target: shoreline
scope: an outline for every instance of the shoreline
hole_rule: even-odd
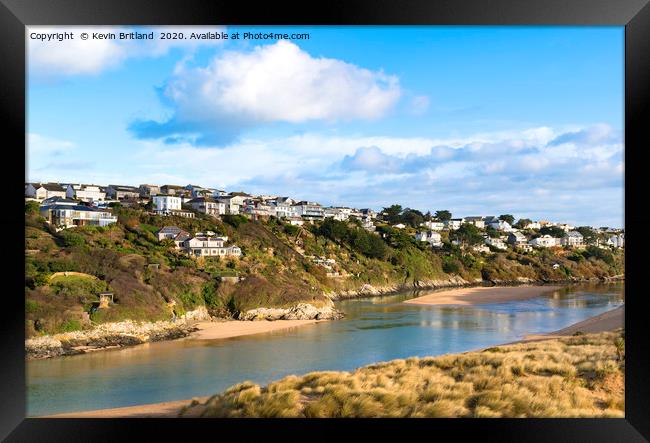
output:
[[[231,338],[283,329],[287,327],[300,326],[304,323],[274,327],[256,332],[245,330],[241,333],[215,332],[213,337],[208,337],[208,332],[201,333],[197,329],[197,320],[208,325],[241,321],[255,323],[262,320],[232,320],[209,322],[203,320],[207,315],[207,311],[196,317],[194,321],[173,323],[168,321],[150,322],[136,322],[129,320],[123,322],[102,324],[90,330],[36,337],[26,340],[26,360],[62,357],[106,350],[116,350],[148,342],[184,339],[203,336],[209,339]],[[457,277],[444,280],[419,281],[411,285],[398,284],[381,287],[375,287],[368,284],[362,285],[359,289],[326,294],[329,299],[339,301],[400,294],[407,291],[420,292],[428,292],[453,287],[450,291],[458,291],[478,289],[529,287],[531,285],[541,288],[557,287],[556,285],[565,285],[585,283],[611,283],[624,281],[624,276],[617,276],[587,279],[570,279],[558,281],[537,281],[529,279],[502,281],[467,281]],[[112,330],[110,334],[101,335],[102,329],[112,329],[121,323],[142,323],[148,329],[153,327],[161,330],[141,332]],[[268,322],[284,321],[313,323],[330,319],[327,315],[315,320],[291,320],[267,318]],[[263,311],[282,311],[275,308],[259,308],[248,312]],[[216,331],[223,327],[215,327]],[[260,326],[254,326],[253,331]],[[416,300],[413,304],[419,304]]]
[[[194,402],[205,402],[211,395],[189,399],[115,408],[63,413],[29,418],[176,418],[179,412],[185,407],[190,405]],[[586,319],[559,330],[543,334],[528,334],[522,340],[489,347],[491,348],[519,343],[559,338],[573,335],[577,332],[592,333],[611,331],[624,327],[624,312],[625,304],[601,314]],[[474,352],[490,348],[482,348],[477,350],[464,352]],[[315,323],[321,320],[310,321],[305,322]]]
[[[550,285],[545,286],[502,286],[463,288],[451,289],[432,293],[404,301],[404,304],[431,306],[442,305],[471,305],[508,302],[533,298],[554,291],[559,290],[562,286]]]
[[[271,332],[295,328],[306,325],[319,323],[327,320],[319,320],[314,319],[310,320],[237,320],[217,322],[199,322],[192,325],[197,329],[185,338],[191,340],[212,340],[232,338]]]

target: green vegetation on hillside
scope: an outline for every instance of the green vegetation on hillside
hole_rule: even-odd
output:
[[[225,417],[301,417],[305,418],[346,417],[424,417],[433,418],[456,417],[624,417],[624,377],[625,363],[624,336],[622,332],[608,332],[500,346],[481,351],[435,357],[401,359],[369,365],[351,372],[314,372],[301,376],[292,375],[263,387],[251,382],[240,383],[200,404],[195,402],[181,412],[180,416]]]
[[[375,233],[368,232],[355,220],[344,222],[331,219],[302,226],[292,226],[273,216],[266,220],[252,220],[244,216],[225,216],[220,220],[197,213],[195,218],[154,216],[142,208],[113,207],[119,223],[105,227],[79,227],[56,232],[35,212],[32,203],[26,204],[26,287],[27,335],[54,333],[83,318],[83,312],[89,313],[93,323],[129,319],[151,321],[168,318],[205,305],[212,315],[225,317],[256,307],[288,307],[303,301],[317,306],[330,302],[325,293],[355,291],[366,284],[381,287],[411,287],[419,283],[458,276],[468,281],[516,281],[520,276],[536,280],[560,280],[570,278],[602,278],[623,273],[623,254],[591,247],[584,251],[542,250],[525,253],[510,251],[481,254],[450,244],[454,238],[466,245],[478,243],[478,232],[469,224],[450,234],[442,232],[444,247],[435,250],[425,242],[415,242],[415,228],[397,229],[387,224],[379,224]],[[242,248],[241,258],[213,257],[194,259],[175,249],[172,240],[158,241],[155,232],[167,225],[176,226],[192,234],[209,230],[228,237],[228,242]],[[72,281],[60,284],[48,280],[54,272],[80,271],[98,278],[94,283]],[[115,303],[108,308],[91,312],[90,308],[98,293],[105,290],[113,292]],[[418,213],[397,206],[396,216],[419,217]],[[329,267],[318,264],[319,259],[331,259]],[[240,277],[238,284],[224,277]]]

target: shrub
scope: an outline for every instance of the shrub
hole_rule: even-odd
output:
[[[249,222],[248,218],[242,215],[227,214],[222,216],[222,220],[226,223],[236,228],[240,226],[240,225]]]
[[[85,240],[83,236],[78,234],[71,231],[65,230],[60,233],[60,238],[62,239],[64,246],[68,247],[81,246],[85,244]]]
[[[71,319],[66,321],[59,327],[59,331],[62,332],[70,332],[77,331],[82,329],[81,323],[77,320],[73,320]]]
[[[609,265],[614,265],[614,258],[611,252],[605,249],[600,248],[595,246],[588,246],[585,251],[584,254],[585,257],[590,258],[592,257],[601,260]]]

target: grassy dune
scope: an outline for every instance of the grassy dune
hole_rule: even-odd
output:
[[[194,402],[181,411],[181,416],[226,417],[516,417],[624,417],[624,331],[616,331],[500,346],[480,351],[429,358],[409,358],[374,364],[349,372],[314,372],[301,376],[289,376],[263,387],[249,382],[244,382],[208,399],[205,403]]]

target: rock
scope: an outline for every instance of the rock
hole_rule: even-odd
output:
[[[318,308],[310,304],[304,303],[300,303],[287,309],[277,308],[260,308],[249,310],[238,315],[239,320],[253,321],[258,320],[312,320],[339,319],[343,317],[342,313],[334,308],[333,304]]]

